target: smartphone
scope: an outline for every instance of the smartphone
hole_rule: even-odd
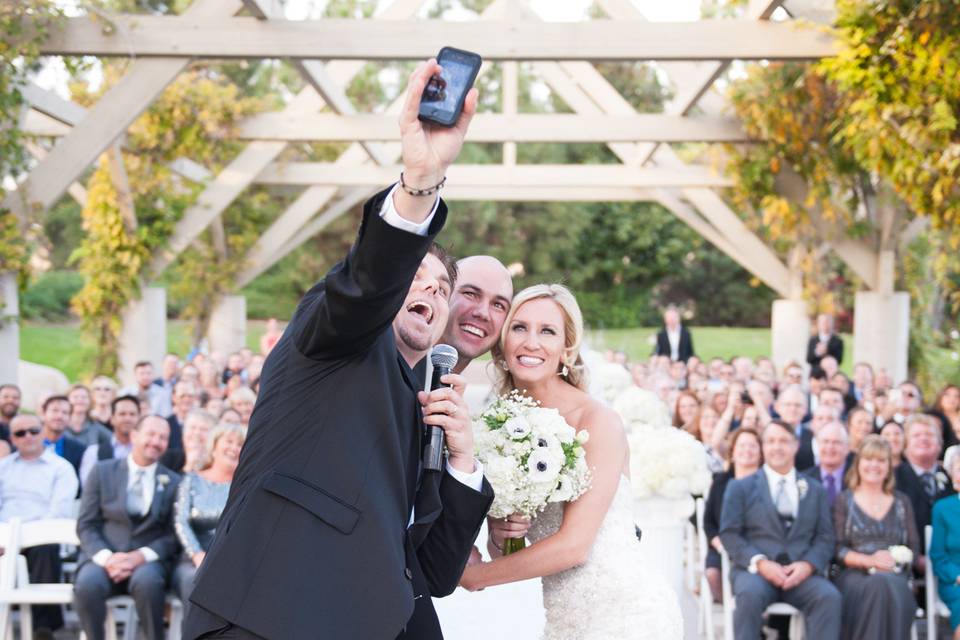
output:
[[[449,127],[456,123],[461,113],[466,95],[473,85],[482,63],[481,57],[477,54],[451,47],[443,47],[436,58],[442,69],[440,74],[431,77],[421,97],[418,119]]]

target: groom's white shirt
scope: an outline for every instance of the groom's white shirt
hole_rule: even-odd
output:
[[[392,226],[416,235],[425,236],[428,230],[439,205],[439,197],[436,198],[430,214],[423,222],[418,223],[403,218],[395,208],[393,200],[393,195],[400,185],[396,183],[385,198],[380,213],[381,218]],[[483,469],[481,461],[474,459],[475,469],[473,473],[465,473],[454,468],[447,461],[445,466],[446,470],[454,479],[478,492],[482,489],[483,475]],[[412,508],[408,527],[413,524],[416,516]]]

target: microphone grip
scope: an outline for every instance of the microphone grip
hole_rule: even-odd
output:
[[[422,457],[422,468],[427,471],[442,471],[444,459],[445,434],[441,427],[433,425],[427,425],[425,432],[426,441],[423,448]],[[443,367],[434,367],[431,385],[431,390],[443,387],[450,386],[440,382],[440,377],[450,373],[450,369]]]

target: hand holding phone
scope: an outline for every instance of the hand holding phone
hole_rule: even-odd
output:
[[[455,125],[462,111],[466,96],[472,87],[480,68],[482,61],[481,57],[477,54],[450,47],[443,47],[436,58],[441,68],[440,73],[431,77],[422,93],[418,117],[423,120],[449,127]]]

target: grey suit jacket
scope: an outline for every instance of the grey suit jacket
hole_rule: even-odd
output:
[[[97,552],[106,549],[116,552],[126,552],[146,546],[154,550],[159,557],[159,561],[170,567],[177,556],[178,544],[174,530],[172,514],[180,476],[158,463],[156,473],[156,484],[149,514],[135,525],[126,511],[126,499],[128,479],[127,459],[102,460],[93,467],[83,488],[77,530],[81,545],[78,560],[78,567],[90,560]]]
[[[806,479],[806,489],[800,498],[797,517],[789,531],[784,526],[776,510],[764,471],[762,469],[750,476],[730,482],[726,490],[722,509],[720,535],[724,547],[735,568],[746,569],[754,556],[761,554],[772,560],[785,555],[793,562],[802,560],[810,562],[818,572],[824,572],[834,553],[835,538],[826,492],[819,483]],[[798,473],[798,483],[804,476]]]

